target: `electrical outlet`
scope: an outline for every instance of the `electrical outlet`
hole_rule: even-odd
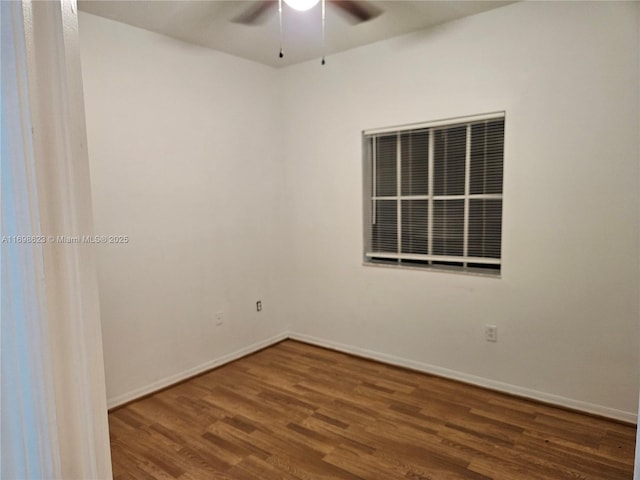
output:
[[[224,322],[224,313],[222,312],[217,312],[215,315],[215,322],[216,326],[221,326]]]
[[[491,342],[497,342],[497,326],[488,324],[486,325],[485,326],[485,340]]]
[[[262,304],[261,300],[258,300],[256,303],[256,308],[257,312],[263,311],[262,310]]]

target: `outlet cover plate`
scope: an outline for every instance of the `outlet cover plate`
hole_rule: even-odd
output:
[[[493,342],[497,342],[497,326],[488,324],[486,325],[485,326],[485,337],[486,341]]]

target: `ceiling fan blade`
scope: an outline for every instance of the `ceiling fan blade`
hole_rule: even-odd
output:
[[[249,25],[261,24],[265,19],[269,11],[277,5],[277,0],[263,0],[256,2],[256,5],[251,6],[248,8],[241,14],[233,19],[233,23],[239,23]]]
[[[347,13],[349,18],[358,22],[363,22],[368,21],[380,15],[383,12],[378,8],[374,6],[369,2],[358,0],[333,0],[330,2],[345,13]]]

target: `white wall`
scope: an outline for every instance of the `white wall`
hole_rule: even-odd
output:
[[[329,57],[324,68],[315,61],[287,68],[284,81],[286,204],[292,207],[287,235],[292,261],[289,273],[287,315],[302,338],[617,417],[632,420],[636,412],[639,371],[639,122],[638,3],[571,2],[523,2],[406,36]],[[391,126],[487,112],[506,110],[506,141],[504,189],[503,272],[501,279],[362,266],[362,163],[360,132],[364,129]],[[491,344],[482,339],[484,323],[497,324],[499,341]]]
[[[110,406],[210,365],[223,358],[287,330],[282,316],[276,315],[275,284],[277,277],[279,235],[278,196],[282,186],[282,166],[277,153],[280,149],[277,72],[271,68],[87,14],[80,13],[80,30],[96,233],[129,235],[128,245],[97,246],[107,388]],[[225,324],[216,328],[213,313],[224,310]],[[254,305],[257,299],[263,300],[264,310],[258,314]]]
[[[304,339],[627,420],[635,419],[639,373],[639,230],[640,128],[638,3],[522,2],[435,28],[328,57],[324,68],[316,60],[279,71],[85,14],[81,15],[81,37],[96,227],[97,232],[130,234],[130,245],[99,248],[99,265],[108,393],[112,404],[289,330]],[[502,279],[362,266],[362,130],[486,112],[506,109],[506,138]],[[499,342],[489,344],[482,339],[484,323],[498,324]],[[224,309],[230,319],[222,328],[213,327],[212,312]],[[256,315],[254,301],[265,299],[265,311]]]

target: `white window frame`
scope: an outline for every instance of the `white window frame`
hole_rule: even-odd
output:
[[[503,193],[470,194],[471,160],[471,137],[472,125],[492,120],[505,119],[505,111],[500,111],[479,115],[467,116],[408,125],[367,130],[363,131],[364,191],[364,257],[363,262],[367,265],[394,266],[406,268],[441,269],[460,271],[471,273],[483,273],[500,276],[502,261],[502,251],[499,258],[477,257],[468,256],[470,200],[478,199],[503,200]],[[434,195],[434,156],[435,132],[440,127],[453,127],[466,126],[464,194],[458,195]],[[402,133],[429,129],[428,164],[428,195],[402,195],[402,155]],[[463,256],[433,255],[433,213],[435,200],[464,200],[463,241]],[[428,206],[428,254],[420,254],[402,253],[402,200],[428,200]],[[397,134],[396,176],[397,186],[396,196],[378,196],[376,190],[376,152],[375,143],[380,135]],[[397,202],[397,252],[370,252],[370,230],[376,219],[376,208],[379,201],[393,201]],[[385,260],[398,260],[396,263],[384,263]],[[369,149],[368,142],[371,138],[373,148]],[[402,260],[414,262],[402,264]],[[502,224],[503,213],[499,218]]]

